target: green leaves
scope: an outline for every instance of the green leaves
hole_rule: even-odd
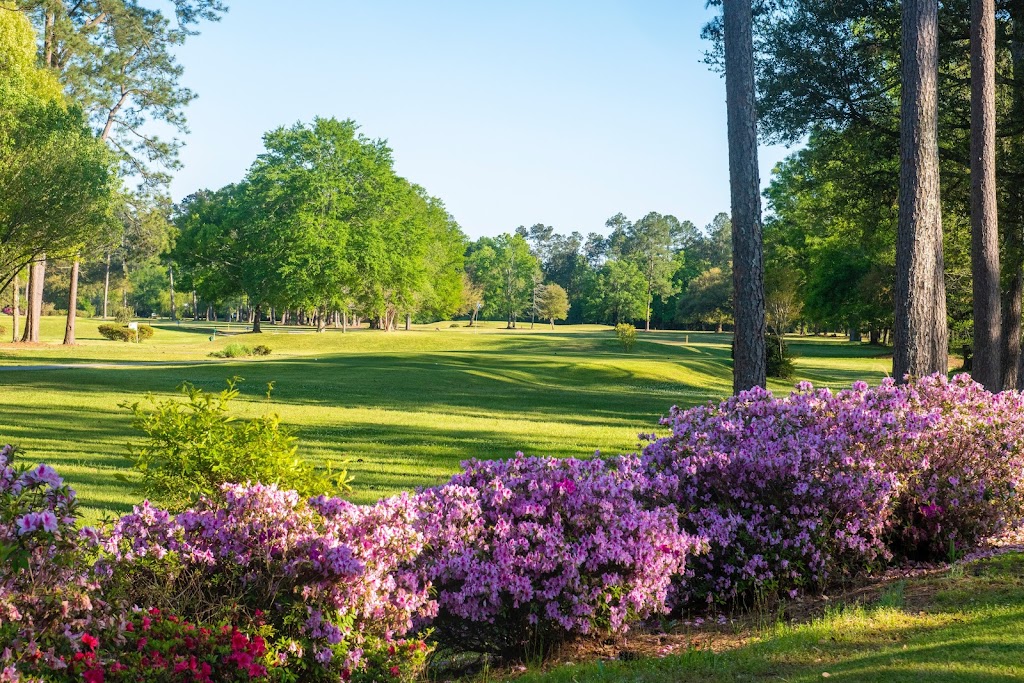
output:
[[[150,397],[146,408],[140,402],[120,404],[132,413],[134,427],[145,434],[146,440],[140,448],[129,447],[136,469],[141,473],[146,494],[174,509],[184,509],[200,497],[218,495],[220,484],[254,482],[275,484],[284,489],[294,489],[306,496],[349,490],[347,473],[316,469],[298,455],[298,441],[275,414],[266,414],[250,420],[239,420],[229,412],[230,404],[240,395],[237,386],[240,378],[232,378],[220,393],[209,393],[187,383],[180,388],[186,400],[160,400]]]

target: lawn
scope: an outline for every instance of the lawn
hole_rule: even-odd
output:
[[[605,661],[559,666],[546,671],[535,671],[514,679],[518,683],[705,683],[786,681],[792,683],[828,680],[849,683],[954,683],[986,683],[1024,679],[1024,555],[1014,553],[953,568],[933,576],[892,583],[882,595],[866,604],[835,605],[807,622],[781,624],[749,636],[694,632],[682,653],[627,662]],[[733,647],[706,647],[708,642],[735,642]]]
[[[87,521],[128,510],[140,497],[132,485],[126,446],[134,437],[128,414],[119,403],[144,399],[147,393],[171,396],[184,380],[215,391],[232,375],[244,378],[243,416],[272,410],[297,431],[306,457],[345,464],[355,478],[353,499],[365,503],[397,491],[444,480],[463,459],[508,457],[518,450],[537,455],[578,456],[635,451],[638,432],[652,433],[671,405],[693,405],[730,394],[729,336],[694,332],[643,332],[633,353],[622,353],[609,327],[590,326],[505,330],[496,322],[480,328],[434,324],[391,333],[364,330],[315,332],[266,326],[265,334],[241,336],[242,326],[220,325],[213,341],[211,324],[158,322],[155,338],[139,345],[103,340],[97,332],[98,321],[79,320],[79,346],[62,348],[63,318],[44,319],[43,344],[30,346],[0,345],[0,442],[19,443],[30,460],[52,463],[78,489]],[[892,365],[880,349],[832,338],[793,339],[799,378],[841,388],[860,378],[877,383]],[[209,357],[210,352],[237,341],[270,345],[274,352],[266,358],[223,361]],[[268,381],[276,384],[269,402],[264,396]],[[785,391],[791,382],[771,382],[772,388]],[[37,369],[59,363],[83,367]]]

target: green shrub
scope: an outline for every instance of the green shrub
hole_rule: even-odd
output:
[[[766,337],[766,373],[768,377],[784,379],[788,379],[793,376],[795,369],[792,356],[787,345],[782,337],[769,333]]]
[[[238,397],[237,377],[227,381],[227,388],[219,393],[208,393],[186,382],[180,389],[186,400],[148,398],[146,407],[138,402],[119,404],[133,413],[132,425],[147,437],[140,447],[129,446],[131,457],[142,476],[146,495],[172,509],[184,509],[203,496],[215,496],[223,483],[258,482],[295,490],[304,496],[336,493],[339,489],[349,490],[347,474],[343,471],[334,476],[329,470],[318,470],[298,455],[297,439],[281,422],[276,414],[268,414],[249,420],[238,419],[229,413],[230,403]]]
[[[114,318],[115,322],[125,325],[130,322],[135,318],[135,311],[133,307],[127,306],[120,306],[114,310]]]
[[[152,338],[154,334],[154,330],[151,326],[143,324],[139,324],[136,331],[131,329],[126,325],[112,324],[103,324],[98,327],[99,333],[105,338],[113,341],[134,342],[139,342]]]
[[[254,356],[269,356],[272,350],[267,346],[262,344],[251,347],[247,345],[239,343],[230,343],[223,349],[209,353],[211,357],[224,358],[242,358]]]
[[[637,334],[636,329],[632,324],[624,323],[618,323],[615,328],[615,333],[618,340],[625,352],[630,352],[634,346],[637,340]]]
[[[220,350],[211,352],[209,355],[213,357],[222,358],[234,358],[247,357],[253,354],[251,348],[246,345],[238,343],[231,343]]]

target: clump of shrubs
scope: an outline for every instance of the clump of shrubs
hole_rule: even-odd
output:
[[[187,383],[180,388],[185,400],[148,398],[147,402],[122,403],[133,415],[133,426],[146,436],[141,445],[130,447],[130,454],[139,473],[146,495],[173,509],[182,509],[206,496],[215,496],[222,484],[257,481],[299,491],[304,497],[348,488],[346,473],[319,469],[299,456],[297,439],[282,423],[276,414],[267,414],[248,420],[238,419],[230,412],[231,404],[240,394],[236,378],[228,381],[226,388],[218,393],[211,393]]]
[[[677,504],[684,530],[708,539],[709,552],[695,559],[679,583],[681,600],[715,602],[761,599],[833,583],[893,556],[924,560],[954,559],[986,537],[1024,518],[1024,501],[1019,492],[1024,474],[1024,395],[1014,392],[992,395],[964,374],[951,380],[939,375],[900,385],[889,379],[873,390],[862,382],[836,394],[801,383],[791,395],[779,398],[762,389],[753,389],[716,405],[673,411],[663,422],[673,433],[648,445],[642,457],[658,501]]]
[[[220,358],[240,358],[258,356],[269,356],[272,350],[267,346],[262,344],[251,347],[247,345],[239,343],[230,343],[222,349],[217,351],[211,352],[209,356]]]
[[[193,680],[413,681],[421,677],[432,646],[520,657],[545,653],[552,643],[584,634],[621,633],[633,623],[668,611],[763,601],[829,586],[896,558],[949,559],[1024,516],[1024,395],[1014,392],[992,395],[963,375],[950,380],[940,375],[900,385],[890,381],[833,392],[803,383],[784,397],[757,388],[717,404],[672,412],[664,423],[673,433],[650,442],[641,455],[586,460],[516,457],[508,461],[469,462],[445,485],[360,506],[326,494],[311,498],[273,483],[221,483],[241,452],[196,464],[206,454],[186,450],[206,429],[205,417],[189,423],[190,402],[169,410],[168,427],[153,430],[158,444],[181,449],[189,477],[202,477],[201,467],[217,472],[197,500],[176,515],[146,502],[105,529],[77,532],[75,495],[49,467],[12,468],[10,448],[0,450],[0,674],[11,680],[112,681],[175,680],[169,670]],[[232,440],[219,397],[196,393],[199,415],[210,413],[212,440],[195,446],[205,452]],[[237,467],[254,481],[265,474],[240,460]]]
[[[637,338],[637,333],[636,329],[632,324],[626,323],[619,323],[614,328],[615,334],[618,341],[626,353],[630,352],[636,344]]]
[[[205,620],[210,615],[232,615],[250,627],[267,625],[290,670],[308,672],[306,680],[349,680],[364,664],[363,657],[369,650],[390,680],[414,680],[422,671],[428,647],[420,640],[394,642],[411,629],[415,618],[432,614],[435,607],[426,588],[408,568],[423,548],[423,538],[412,526],[413,505],[407,495],[379,505],[359,507],[338,499],[319,498],[307,503],[294,492],[257,484],[223,486],[218,496],[201,500],[197,506],[174,516],[145,504],[119,520],[102,540],[100,563],[110,576],[106,583],[113,593],[129,593],[162,611],[173,609],[182,619]]]
[[[672,506],[645,507],[647,484],[635,458],[578,460],[574,459],[526,458],[520,452],[512,461],[468,461],[448,485],[421,493],[427,528],[436,534],[421,562],[427,576],[438,592],[439,614],[433,625],[442,643],[483,652],[517,655],[578,634],[624,632],[633,621],[664,613],[672,576],[683,572],[688,557],[702,547],[701,541],[679,530],[677,512]]]
[[[143,324],[137,325],[137,329],[132,329],[126,324],[101,324],[98,328],[99,333],[107,340],[138,343],[152,338],[154,334],[154,330],[151,326]]]

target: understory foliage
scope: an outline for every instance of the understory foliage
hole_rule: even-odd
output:
[[[144,433],[146,438],[140,447],[132,447],[131,454],[136,467],[141,472],[145,494],[173,509],[182,509],[204,496],[215,496],[222,484],[257,481],[299,491],[303,496],[315,495],[347,487],[345,473],[332,474],[318,469],[298,455],[297,439],[281,422],[277,414],[267,414],[251,419],[239,419],[230,413],[231,403],[239,397],[238,378],[229,380],[225,389],[218,393],[211,393],[187,383],[180,388],[186,400],[149,398],[148,404],[136,402],[121,404],[132,412],[134,427]]]
[[[584,635],[622,633],[635,622],[676,609],[697,610],[773,599],[829,587],[895,559],[947,559],[967,552],[985,537],[1024,518],[1019,486],[1024,466],[1024,397],[1016,391],[992,395],[966,377],[931,376],[899,386],[890,380],[873,389],[862,383],[836,393],[802,383],[786,397],[755,389],[715,405],[673,411],[664,422],[672,434],[649,442],[641,455],[586,460],[516,457],[508,461],[469,462],[446,484],[360,506],[326,495],[308,498],[273,484],[224,483],[176,515],[146,503],[104,528],[77,530],[75,495],[47,465],[21,470],[10,466],[11,448],[0,451],[0,666],[1,681],[413,681],[422,675],[430,650],[492,652],[509,658],[543,654],[557,641]]]

